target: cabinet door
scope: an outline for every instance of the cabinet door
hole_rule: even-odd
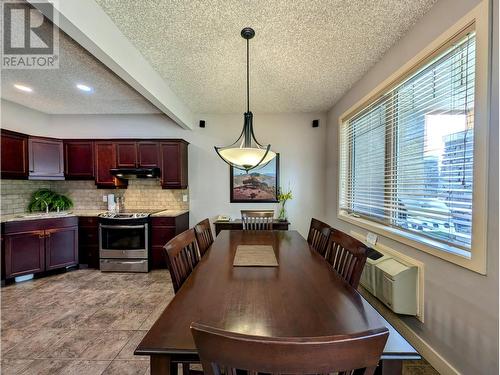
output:
[[[29,179],[64,179],[63,143],[61,140],[50,139],[34,137],[29,137],[28,143],[29,157]]]
[[[114,178],[110,173],[110,169],[116,167],[116,153],[115,144],[112,142],[95,142],[95,164],[96,184],[101,187],[114,187]]]
[[[172,141],[170,142],[163,142],[160,144],[161,164],[161,176],[162,188],[167,189],[182,189],[187,188],[188,183],[187,172],[187,144],[180,141]]]
[[[144,141],[142,142],[138,142],[137,146],[138,154],[138,163],[139,167],[159,167],[159,142],[148,142]]]
[[[2,129],[1,134],[1,178],[24,179],[28,177],[28,137],[25,135],[8,131]]]
[[[78,264],[78,226],[70,227],[45,230],[45,250],[46,268],[47,270],[59,268]]]
[[[65,141],[64,144],[65,168],[65,177],[68,179],[94,179],[94,145],[92,141]]]
[[[5,241],[5,277],[8,278],[44,271],[45,267],[44,235],[44,231],[30,231],[28,232],[23,232],[6,234],[4,237]]]
[[[117,167],[132,168],[137,167],[137,147],[136,142],[116,142],[117,163]]]

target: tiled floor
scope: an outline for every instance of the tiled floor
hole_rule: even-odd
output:
[[[174,295],[168,271],[155,271],[145,274],[102,273],[95,270],[79,270],[33,280],[1,288],[1,374],[60,374],[69,375],[120,374],[149,374],[149,361],[147,357],[134,356],[133,351]],[[405,362],[404,375],[431,375],[438,374],[425,361]]]

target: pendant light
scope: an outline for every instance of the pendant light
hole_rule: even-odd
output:
[[[244,113],[244,122],[243,129],[238,139],[231,145],[224,147],[215,147],[215,151],[225,162],[233,167],[247,172],[255,168],[263,166],[273,159],[276,155],[270,148],[270,143],[266,146],[259,143],[256,139],[253,130],[253,115],[249,107],[249,40],[255,36],[255,32],[252,28],[246,27],[241,32],[241,36],[246,39],[247,47],[247,112]]]

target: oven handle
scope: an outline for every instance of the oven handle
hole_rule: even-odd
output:
[[[100,228],[111,229],[130,229],[143,228],[147,228],[147,224],[135,225],[106,225],[100,224]]]

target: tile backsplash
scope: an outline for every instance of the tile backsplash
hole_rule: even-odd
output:
[[[188,194],[188,190],[162,190],[158,180],[154,179],[129,180],[128,189],[97,189],[93,181],[44,181],[22,180],[0,180],[1,204],[1,214],[5,215],[25,212],[32,195],[37,189],[48,188],[68,196],[74,203],[73,209],[107,210],[107,203],[103,201],[103,196],[111,193],[124,196],[125,209],[189,209],[189,202],[183,202],[182,196]]]

